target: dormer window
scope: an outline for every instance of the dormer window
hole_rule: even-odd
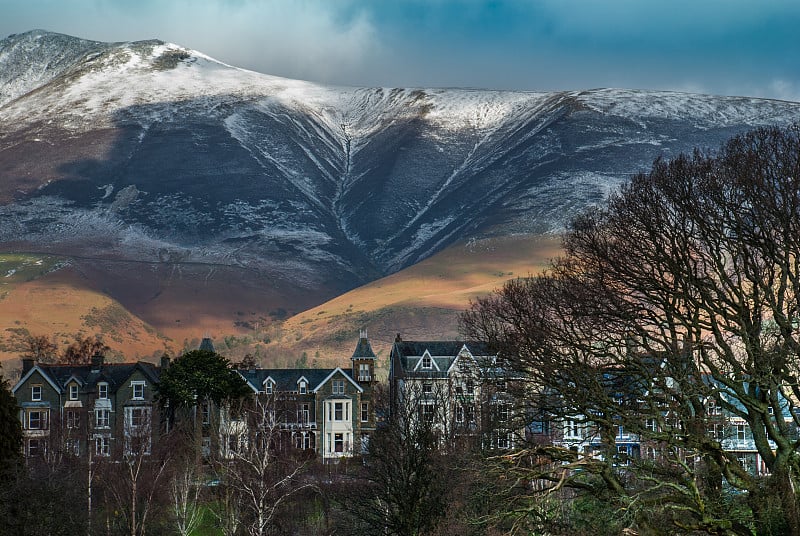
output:
[[[429,354],[422,357],[421,369],[431,369],[433,365],[432,364],[432,360]]]
[[[75,384],[71,384],[69,387],[69,399],[75,401],[73,400],[78,400],[79,390],[79,386]]]
[[[268,379],[264,384],[265,393],[268,394],[273,394],[273,390],[274,382],[270,379]]]
[[[42,399],[42,386],[40,385],[33,385],[31,388],[31,400],[34,401],[41,401]]]
[[[299,383],[299,393],[302,394],[306,394],[307,392],[307,384],[305,380],[301,380]]]
[[[106,383],[99,383],[98,386],[98,399],[99,399],[103,400],[108,399],[108,384]]]

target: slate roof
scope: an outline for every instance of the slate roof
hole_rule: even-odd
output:
[[[351,359],[358,359],[369,358],[376,359],[376,355],[372,349],[367,337],[362,335],[359,339],[356,349],[355,349]]]
[[[104,364],[100,367],[93,365],[87,365],[37,364],[38,369],[63,391],[66,387],[67,382],[73,377],[78,380],[84,390],[90,389],[100,382],[107,382],[113,391],[118,387],[123,385],[128,378],[138,369],[142,372],[144,376],[154,384],[158,383],[159,373],[158,366],[145,362],[135,363],[114,363]]]
[[[215,349],[213,343],[209,337],[204,337],[201,342],[199,348],[199,350],[206,351],[215,352]]]
[[[321,369],[315,369],[303,368],[301,369],[265,369],[243,370],[238,371],[253,388],[259,391],[263,391],[264,382],[268,377],[275,381],[274,390],[280,392],[289,392],[298,390],[298,381],[304,377],[308,382],[308,392],[317,387],[336,370],[335,368]],[[352,381],[352,378],[347,369],[341,369],[343,374]]]
[[[392,347],[392,361],[396,360],[405,371],[413,371],[426,352],[431,356],[434,366],[432,373],[445,373],[453,363],[460,352],[465,346],[480,365],[484,366],[490,363],[493,356],[484,344],[472,341],[407,341],[397,340]]]

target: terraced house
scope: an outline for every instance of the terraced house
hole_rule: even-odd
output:
[[[21,380],[12,389],[18,402],[24,438],[24,452],[27,458],[61,453],[74,456],[95,456],[106,457],[137,453],[149,453],[158,433],[157,409],[154,400],[160,367],[146,362],[105,364],[103,355],[95,355],[89,365],[39,364],[24,358]]]

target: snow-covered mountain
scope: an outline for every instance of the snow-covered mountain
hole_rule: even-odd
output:
[[[672,156],[695,147],[715,147],[735,133],[760,125],[784,124],[800,120],[800,104],[759,99],[610,89],[545,93],[446,89],[402,89],[332,87],[260,74],[226,65],[195,51],[159,41],[100,43],[36,30],[0,40],[0,242],[9,248],[42,250],[112,259],[239,266],[312,288],[323,284],[345,289],[408,266],[457,241],[483,236],[556,231],[579,209],[599,201],[632,174],[649,168],[656,156]]]

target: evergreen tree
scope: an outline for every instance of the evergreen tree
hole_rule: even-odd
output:
[[[16,400],[10,391],[8,382],[4,377],[0,376],[0,472],[4,473],[20,461],[22,438],[22,433]]]

